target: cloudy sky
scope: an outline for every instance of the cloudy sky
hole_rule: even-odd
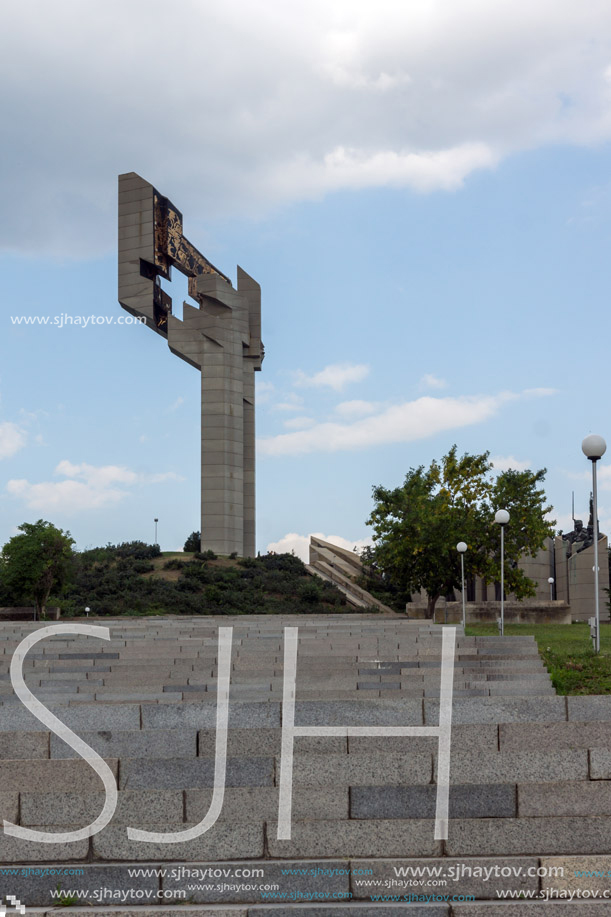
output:
[[[184,212],[186,236],[232,278],[238,263],[262,284],[265,363],[258,380],[258,548],[303,548],[310,532],[337,537],[350,546],[367,541],[372,485],[397,486],[409,468],[441,457],[455,442],[461,452],[490,452],[497,468],[548,468],[547,491],[560,527],[569,528],[572,490],[578,515],[588,514],[589,468],[579,444],[590,431],[611,438],[608,389],[611,168],[611,5],[605,0],[377,0],[293,0],[227,0],[221,5],[202,0],[98,2],[24,0],[5,9],[0,39],[3,219],[0,223],[3,328],[0,373],[0,542],[41,515],[73,533],[79,547],[140,538],[152,541],[157,516],[162,549],[177,549],[199,524],[199,382],[197,372],[170,354],[163,340],[145,328],[114,323],[123,313],[116,300],[116,174],[136,170]],[[601,464],[601,524],[611,530],[611,464]],[[175,273],[170,292],[176,306],[187,296],[185,279]],[[25,324],[23,318],[48,317],[48,324]]]

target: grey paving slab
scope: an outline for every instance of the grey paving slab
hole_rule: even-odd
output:
[[[5,791],[28,791],[34,786],[43,786],[49,791],[97,792],[103,787],[101,779],[89,764],[83,759],[62,761],[56,760],[35,760],[31,761],[9,760],[0,761],[0,786]],[[118,763],[116,759],[108,759],[106,762],[116,779],[118,771]]]
[[[542,889],[547,890],[569,891],[586,889],[592,892],[604,893],[608,894],[611,883],[611,855],[605,856],[581,856],[542,858],[541,865],[550,874],[543,877],[541,883]]]
[[[449,824],[449,834],[446,849],[449,856],[476,856],[589,854],[607,853],[611,848],[611,819],[604,817],[574,818],[567,817],[549,818],[479,819],[452,820]]]
[[[448,859],[383,859],[351,860],[351,890],[355,899],[369,898],[372,893],[377,893],[371,882],[380,882],[377,891],[382,894],[397,895],[426,893],[436,889],[427,884],[432,876],[437,876],[439,881],[445,883],[438,886],[440,893],[452,895],[469,895],[479,899],[495,899],[498,890],[515,892],[538,891],[539,883],[536,873],[539,863],[538,858],[505,858],[501,860],[489,858]],[[364,876],[359,869],[370,873]]]
[[[125,828],[109,826],[93,837],[93,851],[95,857],[104,860],[132,860],[136,861],[149,860],[222,860],[259,858],[263,856],[264,846],[263,825],[240,824],[222,825],[217,824],[206,833],[193,840],[169,844],[129,840]],[[179,832],[190,826],[181,824],[177,825],[168,824],[164,827],[166,832]],[[147,826],[139,826],[143,830],[159,831],[159,825]]]
[[[48,826],[85,825],[93,821],[103,810],[106,795],[102,792],[77,793],[73,792],[59,793],[45,792],[21,792],[21,824],[25,826],[42,825]],[[184,803],[182,790],[153,790],[141,791],[121,790],[118,794],[117,807],[112,819],[112,826],[125,825],[135,827],[146,822],[161,824],[169,822],[178,823],[183,820]]]
[[[338,755],[319,755],[295,754],[293,760],[293,785],[316,787],[334,785],[386,785],[400,783],[430,783],[432,775],[432,756],[425,752],[408,754],[379,752],[378,754]],[[279,772],[280,761],[276,761]]]
[[[611,748],[594,748],[590,750],[590,776],[592,780],[604,780],[611,779]]]
[[[204,728],[216,728],[216,701],[209,704],[194,704],[175,706],[145,705],[142,709],[142,729],[162,728],[167,729],[187,727]],[[280,726],[280,704],[274,702],[250,703],[231,703],[230,695],[229,718],[229,728],[267,728]]]
[[[514,683],[506,682],[500,683],[488,683],[489,693],[490,697],[508,697],[512,696],[521,697],[556,697],[555,689],[550,685],[539,685],[535,687],[530,687],[528,683]]]
[[[116,758],[150,758],[158,759],[195,757],[197,749],[196,730],[147,730],[117,731],[107,730],[80,733],[80,738],[103,757]],[[78,756],[74,751],[53,733],[51,737],[51,758],[73,758]]]
[[[568,720],[591,722],[598,721],[603,721],[607,722],[611,721],[611,695],[592,695],[588,696],[576,696],[567,698],[568,706]]]
[[[258,822],[276,820],[278,815],[278,789],[274,787],[226,787],[220,821]],[[340,819],[347,819],[349,815],[348,803],[349,793],[348,787],[322,787],[312,794],[308,789],[294,786],[292,800],[292,812],[295,819],[315,819],[319,820]],[[212,789],[187,789],[186,794],[186,821],[199,822],[208,811],[212,797]]]
[[[546,783],[518,784],[518,813],[520,817],[565,816],[611,816],[611,783],[603,780],[587,780]]]
[[[453,905],[453,916],[458,917],[604,917],[608,912],[608,902],[576,901],[548,901],[539,901],[493,902],[459,903]]]
[[[18,823],[19,811],[19,794],[15,792],[6,791],[3,787],[0,791],[0,824],[3,820],[7,820],[13,823]]]
[[[227,750],[229,756],[248,755],[280,755],[282,730],[278,728],[259,728],[257,729],[229,729],[228,736]],[[296,736],[294,748],[296,752],[324,754],[336,754],[347,753],[347,739],[343,737],[302,737]],[[198,748],[200,757],[214,757],[216,740],[216,729],[199,730],[199,741]]]
[[[144,905],[138,904],[138,895],[134,905],[98,908],[93,911],[89,908],[80,908],[74,905],[67,908],[49,910],[33,910],[38,917],[55,917],[59,914],[63,917],[95,917],[95,915],[112,915],[112,917],[176,917],[176,906],[156,905]],[[181,905],[179,912],[182,917],[236,917],[247,917],[248,913],[247,908],[233,905],[222,905],[206,907],[198,906]]]
[[[0,759],[24,759],[28,760],[39,759],[45,759],[49,757],[49,734],[42,732],[4,732],[0,731]],[[0,715],[0,723],[4,718]]]
[[[159,760],[125,759],[121,760],[120,789],[182,789],[214,786],[214,759],[197,758],[193,759]],[[274,759],[270,757],[254,757],[250,758],[227,758],[225,786],[272,786],[274,781]]]
[[[370,701],[297,701],[295,705],[295,725],[422,725],[422,701],[418,700],[396,701],[376,700]],[[299,692],[299,684],[296,691]]]
[[[460,698],[453,702],[452,724],[479,723],[539,722],[562,721],[566,720],[565,697],[517,698],[492,697],[490,698]],[[439,724],[439,700],[428,699],[424,701],[425,723],[430,724]]]
[[[159,878],[142,876],[135,878],[129,877],[126,866],[95,865],[82,864],[77,868],[57,865],[41,869],[39,875],[35,869],[24,867],[23,874],[12,874],[10,878],[10,893],[16,896],[27,908],[49,906],[57,903],[57,898],[52,897],[52,892],[71,890],[90,893],[78,902],[82,905],[89,901],[90,905],[89,912],[91,917],[91,907],[100,905],[100,889],[104,889],[127,896],[130,890],[148,892],[155,894],[159,886]],[[54,907],[52,914],[64,913],[63,909]],[[71,906],[66,912],[72,914],[76,909]],[[135,896],[133,904],[138,902]],[[115,898],[115,904],[121,898]]]
[[[349,754],[363,753],[376,753],[380,751],[410,753],[423,751],[438,752],[439,740],[433,736],[379,737],[364,737],[349,737],[348,742]],[[498,731],[499,727],[495,724],[470,724],[453,726],[451,737],[452,752],[467,751],[474,753],[478,751],[496,751],[498,747]]]
[[[499,726],[499,746],[501,751],[516,750],[534,746],[539,750],[549,749],[606,747],[611,746],[611,722],[584,722],[574,721],[561,723],[530,723],[510,724],[504,723]]]
[[[249,916],[256,917],[446,917],[450,914],[447,904],[364,904],[350,904],[331,905],[299,905],[270,907],[262,906],[255,906],[248,909]]]
[[[140,728],[140,709],[138,705],[107,706],[103,705],[87,704],[84,707],[48,704],[47,708],[73,730],[79,733],[85,731],[110,729],[121,730],[136,730]],[[3,731],[48,732],[47,728],[26,709],[19,701],[14,705],[3,708],[0,718]]]
[[[42,844],[38,842],[25,840],[7,835],[3,830],[0,834],[0,864],[58,862],[64,864],[68,862],[83,860],[87,857],[89,846],[87,839],[69,843],[60,843]],[[77,829],[82,826],[76,825],[66,830]]]
[[[187,875],[192,892],[193,903],[205,903],[224,902],[231,903],[250,902],[260,905],[263,893],[272,885],[276,886],[281,894],[294,897],[295,901],[314,900],[319,896],[324,901],[336,895],[349,897],[350,873],[346,861],[323,860],[319,861],[261,861],[214,864],[191,864],[183,869],[176,870],[177,875],[163,879],[163,889],[184,889]],[[196,875],[200,876],[200,890],[193,880]],[[260,872],[261,875],[248,876],[249,871]],[[294,875],[287,874],[289,869],[295,869]],[[204,877],[211,874],[215,877],[211,880]],[[248,877],[244,878],[245,871]]]
[[[441,852],[441,843],[434,840],[434,820],[402,820],[349,821],[317,822],[293,821],[291,840],[276,840],[276,826],[273,822],[268,825],[268,844],[270,856],[274,858],[358,857],[373,856],[389,857],[395,855],[399,849],[405,857],[422,856],[439,856]]]
[[[434,784],[421,786],[352,786],[350,792],[350,817],[358,819],[435,818],[437,788]],[[515,786],[498,784],[479,784],[475,786],[452,785],[450,789],[449,810],[449,818],[468,818],[513,817],[517,815],[516,796]]]
[[[476,755],[460,751],[451,755],[451,782],[470,784],[476,784],[482,781],[489,783],[543,782],[547,781],[588,779],[588,757],[586,749],[564,749],[557,751],[529,751],[481,752]]]

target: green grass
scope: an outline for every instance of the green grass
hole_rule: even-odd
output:
[[[601,623],[601,651],[599,655],[593,653],[589,627],[586,623],[569,624],[505,624],[505,635],[534,635],[540,654],[550,674],[554,687],[559,695],[611,694],[611,623]],[[472,636],[498,635],[497,625],[479,624],[466,626],[466,634]]]

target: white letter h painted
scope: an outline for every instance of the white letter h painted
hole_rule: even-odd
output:
[[[439,726],[295,726],[295,702],[298,632],[298,627],[286,627],[285,632],[281,756],[277,840],[287,840],[291,838],[293,763],[294,737],[299,736],[340,736],[345,737],[368,736],[380,737],[397,736],[436,736],[439,740],[435,825],[434,840],[446,840],[448,835],[450,758],[455,638],[456,628],[443,629],[442,645]]]

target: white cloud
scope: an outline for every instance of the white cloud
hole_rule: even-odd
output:
[[[429,192],[435,190],[456,190],[462,186],[466,177],[475,170],[494,167],[498,160],[498,155],[484,143],[467,143],[443,150],[425,150],[418,152],[401,149],[396,151],[383,149],[371,152],[360,149],[338,146],[318,160],[303,154],[281,167],[275,179],[279,187],[288,189],[299,186],[308,193],[304,196],[315,198],[329,192],[347,189],[357,190],[375,187],[408,187],[420,192]]]
[[[496,415],[505,403],[524,397],[524,393],[502,392],[493,396],[484,395],[438,398],[426,396],[413,401],[387,407],[375,414],[349,423],[326,422],[317,424],[309,429],[260,439],[257,444],[261,455],[295,455],[316,452],[333,452],[369,448],[391,443],[409,442],[425,438],[441,432],[483,422]]]
[[[10,422],[4,422],[0,424],[0,459],[9,458],[25,446],[26,442],[26,434],[24,430],[15,424]]]
[[[559,390],[554,388],[544,387],[538,387],[536,388],[531,388],[523,390],[523,395],[526,397],[532,397],[534,398],[551,396],[554,395],[559,394]]]
[[[294,455],[315,452],[331,452],[366,448],[392,443],[415,441],[440,432],[481,422],[495,415],[503,404],[518,397],[511,393],[502,393],[495,396],[467,396],[455,398],[443,398],[423,397],[414,401],[388,407],[377,414],[357,420],[352,423],[320,423],[308,430],[277,435],[259,440],[259,452],[264,455]]]
[[[172,413],[178,410],[181,405],[184,404],[185,400],[183,396],[178,396],[175,400],[166,410],[167,413]]]
[[[215,5],[178,0],[169,5],[158,0],[89,0],[86,17],[76,16],[74,0],[33,0],[7,7],[3,21],[0,75],[11,90],[2,97],[3,150],[2,193],[5,208],[14,217],[0,226],[0,244],[5,250],[96,256],[115,247],[115,173],[135,167],[190,214],[262,214],[288,202],[315,198],[338,189],[390,186],[427,191],[457,189],[476,170],[487,169],[512,153],[553,144],[600,144],[611,137],[611,5],[603,0],[518,0],[400,3],[395,0],[333,0],[300,0],[280,5],[277,0],[231,0]],[[167,143],[153,143],[154,128],[142,97],[142,86],[153,87],[156,108],[164,113],[162,133],[180,153],[180,163],[166,154]],[[163,78],[153,47],[163,47],[166,61],[180,61],[180,80],[189,92],[176,92],[175,80]],[[40,155],[39,137],[45,137],[45,156]]]
[[[550,518],[556,518],[556,531],[561,530],[565,533],[572,531],[574,527],[573,519],[570,513],[557,514],[552,511],[549,515]],[[599,510],[598,514],[599,518],[600,532],[611,538],[611,515],[606,506],[599,504]],[[586,526],[589,519],[589,506],[587,505],[580,509],[576,507],[575,514],[575,519],[581,519]]]
[[[315,424],[315,420],[313,418],[305,416],[297,416],[284,421],[284,427],[291,430],[296,430],[305,429]]]
[[[611,465],[601,463],[597,461],[597,481],[599,489],[604,490],[611,490]],[[585,482],[591,490],[592,481],[592,472],[590,466],[586,470],[582,470],[578,472],[569,471],[565,472],[570,479]]]
[[[353,400],[340,403],[336,406],[335,411],[342,416],[347,418],[361,416],[373,413],[378,407],[377,403],[361,400]]]
[[[447,382],[443,379],[427,372],[420,380],[420,388],[427,388],[439,390],[447,387]]]
[[[267,545],[267,552],[272,551],[276,553],[290,553],[294,551],[295,555],[305,562],[309,563],[309,549],[310,535],[300,535],[296,533],[288,533],[276,542],[272,542]],[[364,547],[372,543],[371,538],[364,538],[351,541],[342,536],[334,535],[327,536],[319,532],[315,532],[310,534],[350,551],[356,546],[358,552]]]
[[[611,465],[599,465],[597,462],[597,480],[602,490],[611,490]],[[591,480],[591,472],[588,470],[587,476],[588,480]]]
[[[24,501],[29,508],[45,512],[55,510],[70,513],[100,508],[118,503],[129,495],[128,486],[157,484],[172,480],[176,481],[183,480],[180,476],[172,472],[156,474],[147,474],[132,471],[122,466],[93,466],[86,463],[74,464],[67,460],[63,460],[55,467],[55,473],[64,477],[68,480],[31,483],[24,479],[9,480],[6,489],[9,494]]]
[[[275,390],[275,387],[273,383],[266,381],[259,382],[257,379],[256,386],[256,399],[258,404],[263,404],[269,402],[272,394]],[[256,376],[257,378],[260,374],[258,372]]]
[[[55,510],[60,510],[67,513],[95,509],[117,503],[126,496],[126,491],[111,487],[99,488],[74,480],[33,484],[24,479],[14,479],[7,483],[7,492],[12,496],[22,499],[29,508],[44,512]]]
[[[310,376],[299,370],[295,375],[295,384],[301,387],[327,387],[339,392],[348,384],[361,381],[367,377],[370,370],[368,365],[362,364],[341,363],[328,365],[322,370]]]
[[[300,395],[290,392],[285,396],[283,401],[274,403],[272,407],[274,411],[290,412],[301,411],[304,401],[304,400]]]
[[[492,456],[490,459],[496,471],[500,472],[509,470],[524,471],[532,467],[530,460],[519,460],[510,455],[511,456]]]
[[[555,531],[561,530],[562,532],[567,533],[573,530],[574,525],[571,513],[556,513],[553,509],[547,516],[547,520],[556,519]],[[575,517],[587,523],[589,511],[584,515],[576,510]]]

